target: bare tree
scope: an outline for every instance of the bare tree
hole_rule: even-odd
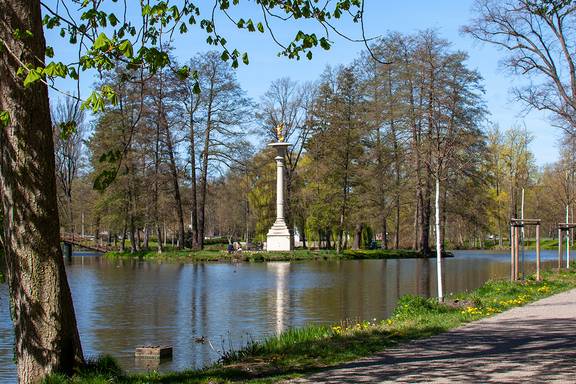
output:
[[[476,0],[475,9],[478,16],[471,24],[462,30],[479,40],[497,45],[509,53],[504,63],[513,73],[530,77],[531,81],[528,85],[514,89],[515,95],[531,108],[552,112],[557,125],[576,135],[576,69],[575,58],[576,2],[568,0]]]
[[[275,141],[279,140],[277,127],[281,125],[283,138],[291,144],[286,153],[286,216],[289,228],[293,229],[296,223],[294,197],[294,185],[298,164],[302,157],[304,148],[312,128],[310,116],[315,95],[316,87],[309,83],[301,85],[289,78],[285,77],[273,81],[261,100],[260,105],[260,110],[257,116],[262,124],[261,130],[265,133],[266,137]],[[300,227],[304,227],[302,222]],[[300,232],[304,233],[303,228]]]
[[[76,232],[74,224],[74,218],[72,206],[72,200],[73,182],[77,178],[80,167],[83,154],[84,138],[86,129],[84,124],[85,114],[80,108],[79,103],[72,98],[68,98],[56,106],[52,112],[56,167],[56,175],[60,191],[63,195],[64,203],[59,205],[66,210],[66,215],[69,232]]]

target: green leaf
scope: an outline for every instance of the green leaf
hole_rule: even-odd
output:
[[[118,48],[126,58],[132,58],[133,56],[133,48],[132,44],[128,39],[124,40],[119,44]]]
[[[262,23],[260,21],[257,25],[257,28],[259,32],[264,33],[264,27]]]
[[[45,52],[46,57],[51,58],[55,57],[54,56],[54,51],[53,47],[49,46],[47,46]]]
[[[60,136],[63,140],[67,140],[70,136],[76,132],[77,126],[76,122],[72,120],[71,121],[65,122],[58,124],[58,127],[60,131]]]
[[[247,53],[245,51],[242,56],[242,60],[245,65],[248,65],[249,63],[249,58]]]
[[[116,177],[116,170],[104,170],[95,178],[93,186],[94,188],[95,189],[99,191],[103,191],[113,183]]]
[[[311,51],[308,51],[306,55],[306,57],[310,60],[311,60],[313,55]]]
[[[24,87],[28,87],[34,83],[41,79],[42,76],[40,71],[36,69],[32,69],[30,70],[29,70],[25,79],[24,80]]]
[[[182,68],[178,69],[178,71],[176,73],[177,77],[181,80],[184,80],[189,77],[190,71],[189,67],[187,66],[183,66]]]
[[[93,91],[87,99],[82,103],[81,108],[83,110],[87,109],[91,109],[94,113],[105,110],[104,109],[104,99],[103,99],[101,94],[96,91]]]
[[[79,79],[79,77],[78,73],[74,67],[70,67],[69,70],[69,75],[72,79],[77,80]]]
[[[199,94],[201,93],[201,89],[198,82],[196,81],[194,84],[193,89],[193,93],[195,94]]]
[[[116,16],[112,13],[111,12],[108,16],[108,20],[109,20],[111,26],[115,26],[117,25],[119,21]]]
[[[221,58],[223,61],[227,61],[230,57],[228,52],[226,51],[224,51],[223,53],[222,51]]]
[[[1,111],[0,114],[0,126],[3,128],[8,126],[9,125],[11,121],[9,113],[6,111]]]
[[[50,62],[46,67],[44,70],[44,74],[47,76],[54,77],[60,77],[64,78],[67,76],[68,72],[68,68],[67,66],[60,62],[54,63],[56,62]]]
[[[320,40],[320,44],[323,49],[328,50],[329,50],[331,46],[329,42],[326,38],[322,37]]]
[[[110,44],[110,41],[106,34],[102,32],[99,35],[94,42],[93,47],[94,49],[98,50],[103,49],[107,49]]]

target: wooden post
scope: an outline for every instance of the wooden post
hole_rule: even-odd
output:
[[[566,256],[567,258],[566,263],[566,268],[569,269],[570,267],[570,230],[567,226],[566,233]]]
[[[562,250],[562,230],[560,227],[558,230],[558,272],[559,272],[561,268]]]
[[[514,266],[515,246],[515,240],[514,236],[515,232],[515,228],[512,224],[510,227],[510,247],[511,251],[510,268],[510,277],[511,281],[514,281],[515,272],[514,271]]]
[[[540,281],[540,223],[536,224],[536,281]]]
[[[72,244],[65,242],[64,241],[63,246],[64,254],[67,261],[70,262],[72,261]]]
[[[518,280],[519,274],[519,239],[520,229],[517,225],[515,228],[515,247],[514,268],[514,281]]]

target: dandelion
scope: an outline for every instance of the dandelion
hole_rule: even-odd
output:
[[[551,289],[547,286],[544,285],[544,286],[538,288],[537,291],[538,293],[545,294],[550,293]]]

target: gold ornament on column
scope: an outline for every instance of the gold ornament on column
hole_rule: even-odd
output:
[[[281,123],[276,126],[276,132],[278,140],[278,142],[284,142],[285,138],[283,134],[284,128],[284,123]]]

